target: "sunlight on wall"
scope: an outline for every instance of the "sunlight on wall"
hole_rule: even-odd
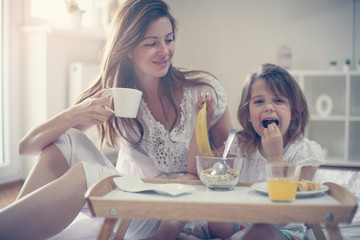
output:
[[[31,17],[46,20],[58,24],[58,25],[69,24],[71,20],[71,16],[67,10],[65,0],[31,0]],[[84,11],[82,18],[82,26],[87,28],[91,28],[94,24],[94,1],[84,0],[77,0],[76,2],[80,9]]]

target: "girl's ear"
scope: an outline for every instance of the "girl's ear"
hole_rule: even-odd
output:
[[[129,54],[128,52],[126,56],[130,59],[132,59],[133,58],[132,53],[129,52]]]
[[[250,115],[249,111],[249,107],[248,106],[248,111],[246,111],[246,115],[249,123],[250,122],[251,123]]]

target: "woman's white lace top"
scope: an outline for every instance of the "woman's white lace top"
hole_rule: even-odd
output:
[[[208,81],[215,88],[218,98],[211,87],[205,85],[185,87],[183,93],[183,98],[180,106],[181,110],[180,123],[169,133],[160,122],[156,121],[143,99],[142,98],[137,116],[144,128],[144,137],[139,147],[135,149],[124,139],[120,139],[120,148],[116,167],[121,175],[137,175],[141,177],[152,178],[177,178],[182,174],[187,172],[187,164],[188,152],[191,138],[194,130],[196,114],[195,105],[201,92],[209,92],[213,95],[215,109],[211,125],[212,126],[218,121],[224,112],[227,104],[226,94],[223,88],[217,80],[207,77]]]
[[[283,155],[284,162],[291,163],[295,163],[299,165],[306,166],[319,166],[325,162],[323,152],[321,146],[316,142],[305,138],[293,141],[284,148]],[[266,175],[265,166],[267,161],[261,154],[259,150],[256,150],[250,157],[250,159],[244,156],[240,177],[240,182],[262,182],[266,181]],[[234,144],[232,147],[232,151],[233,153],[235,144],[238,154],[242,155],[239,148],[238,149],[237,144],[234,140]]]

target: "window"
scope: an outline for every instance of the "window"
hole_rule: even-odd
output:
[[[67,10],[66,1],[64,0],[28,0],[24,1],[24,10],[24,21],[25,25],[47,24],[58,27],[64,28],[69,27],[72,23],[72,17]],[[78,6],[83,12],[81,15],[81,26],[85,28],[93,28],[96,24],[94,20],[95,18],[95,13],[96,1],[84,0],[77,0],[75,1]]]
[[[1,78],[0,85],[0,111],[1,115],[0,118],[0,153],[1,159],[0,164],[4,164],[5,160],[3,153],[3,132],[4,134],[3,127],[3,83],[2,78],[3,80],[3,53],[3,30],[2,7],[2,3],[1,1],[0,8],[0,53],[0,80]]]
[[[20,57],[19,42],[20,34],[18,26],[21,22],[21,16],[15,16],[14,12],[18,12],[19,6],[21,8],[20,1],[0,0],[0,84],[0,140],[1,157],[0,164],[0,184],[14,181],[22,178],[22,169],[18,153],[18,144],[20,137],[19,110],[18,105],[20,96],[19,85],[19,67]]]
[[[36,125],[23,120],[27,114],[29,109],[24,109],[24,101],[26,100],[27,94],[25,87],[26,83],[23,76],[24,72],[24,52],[26,41],[25,31],[27,26],[43,25],[52,26],[56,30],[57,28],[70,29],[68,23],[66,23],[69,19],[60,19],[54,12],[54,6],[58,7],[58,14],[64,14],[69,17],[64,0],[0,0],[1,9],[0,10],[0,33],[1,44],[0,55],[0,139],[0,184],[11,182],[24,178],[37,160],[37,158],[32,156],[19,156],[18,150],[19,142],[29,129],[29,125]],[[84,29],[91,25],[94,19],[95,5],[103,1],[87,0],[76,0],[80,9],[84,10],[82,25],[85,34],[91,33],[93,29]],[[77,37],[79,31],[62,31],[70,35],[74,32]],[[48,11],[53,14],[47,14]],[[85,15],[88,14],[89,18]]]

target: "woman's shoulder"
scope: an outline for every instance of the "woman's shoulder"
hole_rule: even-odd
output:
[[[190,74],[186,74],[184,75],[186,79],[190,81],[194,81],[194,84],[187,85],[186,87],[197,93],[204,92],[212,92],[221,97],[225,96],[226,98],[226,93],[222,85],[218,79],[213,75],[207,72],[195,71]]]
[[[197,84],[201,85],[208,84],[220,84],[216,76],[212,74],[209,72],[198,70],[192,70],[190,71],[182,69],[180,70],[179,70],[183,75],[185,79],[192,81],[193,81]]]

